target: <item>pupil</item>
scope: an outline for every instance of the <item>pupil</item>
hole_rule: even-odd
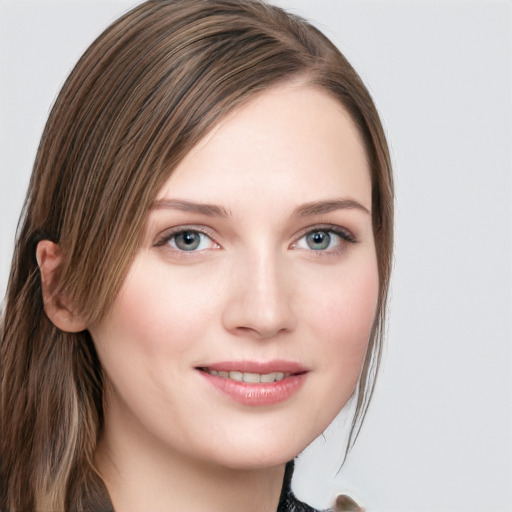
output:
[[[175,242],[177,247],[183,250],[187,250],[188,251],[196,249],[200,243],[200,237],[198,233],[192,232],[184,232],[176,236]]]
[[[195,234],[187,232],[183,234],[183,236],[185,244],[189,245],[194,243],[196,237]]]
[[[310,234],[307,237],[308,246],[312,249],[317,250],[322,250],[328,248],[330,241],[330,236],[327,232],[319,231]]]

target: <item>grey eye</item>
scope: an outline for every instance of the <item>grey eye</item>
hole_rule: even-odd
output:
[[[330,245],[331,241],[331,236],[328,232],[324,231],[315,231],[306,235],[306,243],[309,249],[316,250],[323,250],[327,249]]]
[[[197,249],[201,244],[203,238],[208,238],[204,234],[194,231],[184,231],[173,235],[173,239],[175,247],[180,250],[185,251],[193,251]]]

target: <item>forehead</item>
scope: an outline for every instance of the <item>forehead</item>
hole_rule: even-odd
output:
[[[357,127],[342,104],[325,92],[313,87],[299,84],[286,84],[263,92],[229,115],[193,148],[172,174],[158,195],[158,199],[169,197],[183,197],[196,201],[215,202],[221,201],[229,205],[248,204],[281,195],[280,201],[305,202],[336,196],[349,196],[361,202],[371,211],[371,186],[369,169],[363,143]]]

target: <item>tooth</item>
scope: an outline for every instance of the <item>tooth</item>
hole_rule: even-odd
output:
[[[211,375],[218,376],[224,378],[229,378],[237,381],[251,383],[269,383],[282,380],[284,378],[289,376],[289,373],[279,372],[273,372],[266,374],[262,374],[249,372],[233,371],[221,371],[206,369]]]
[[[238,371],[230,371],[229,374],[229,378],[238,381],[243,381],[243,373]]]
[[[262,380],[259,379],[261,378],[260,374],[256,373],[243,372],[243,380],[244,382],[253,383],[258,383]]]

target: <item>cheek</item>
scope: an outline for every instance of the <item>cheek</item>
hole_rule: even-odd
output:
[[[370,334],[375,318],[379,287],[377,266],[375,259],[370,259],[367,264],[362,263],[348,272],[343,268],[337,277],[333,276],[329,283],[326,283],[324,293],[318,294],[310,309],[313,313],[311,324],[318,334],[319,342],[325,353],[324,364],[336,370],[338,380],[342,374],[350,386],[356,383],[367,348]]]
[[[201,346],[215,313],[214,287],[198,286],[198,280],[186,272],[175,272],[171,275],[162,265],[150,264],[141,257],[132,267],[109,313],[91,331],[106,378],[109,384],[107,389],[111,394],[106,395],[111,410],[129,411],[164,437],[169,421],[176,421],[179,414],[179,407],[168,411],[166,416],[160,413],[164,407],[176,399],[176,382],[187,382],[193,362],[202,355]],[[186,397],[186,389],[182,389],[182,395]]]
[[[156,269],[147,264],[142,272],[135,266],[127,277],[124,284],[106,321],[108,331],[102,337],[109,340],[109,345],[115,337],[126,346],[131,345],[147,355],[161,355],[168,353],[176,356],[190,350],[193,341],[204,327],[205,320],[213,315],[215,301],[210,288],[204,286],[198,289],[197,283],[190,275],[175,273],[169,275],[164,271]]]
[[[359,255],[345,265],[316,272],[315,278],[303,283],[301,301],[304,305],[300,310],[300,315],[304,322],[303,338],[308,340],[308,353],[312,358],[314,370],[311,375],[309,393],[306,398],[308,420],[314,417],[307,442],[320,435],[347,403],[356,388],[360,375],[376,313],[379,285],[376,257],[370,253]]]

